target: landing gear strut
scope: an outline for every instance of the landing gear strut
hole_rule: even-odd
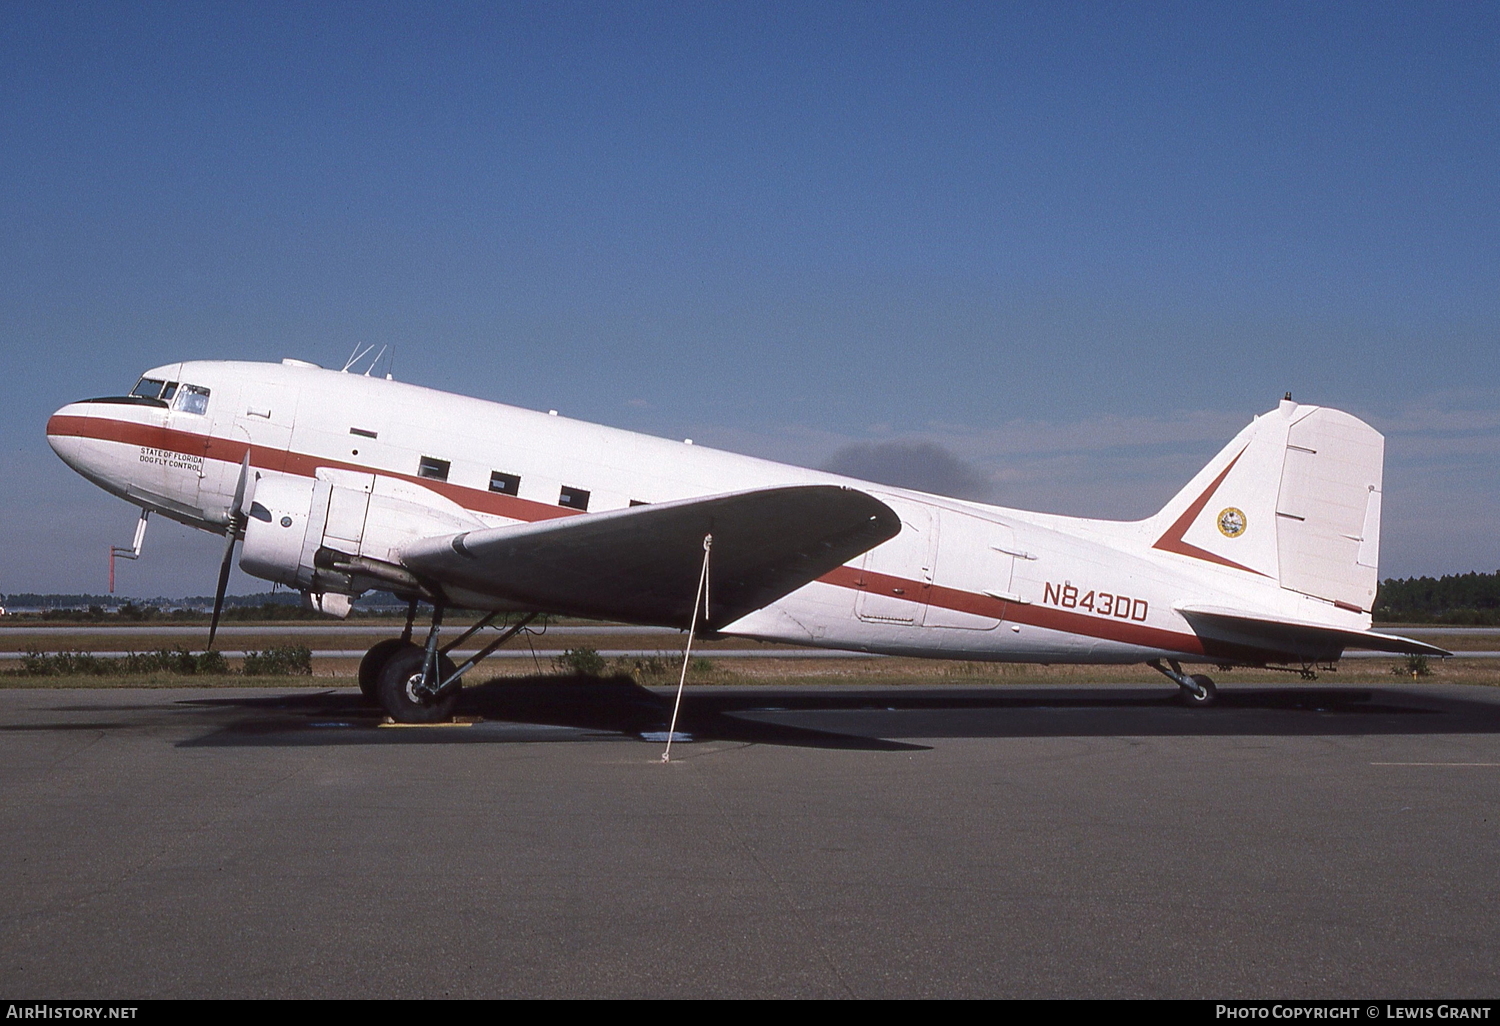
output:
[[[435,651],[409,646],[392,656],[381,669],[377,691],[380,703],[396,723],[436,723],[451,720],[462,687],[450,659]],[[447,679],[452,681],[445,689],[433,686]]]
[[[1161,660],[1153,659],[1147,663],[1182,689],[1179,696],[1183,704],[1193,707],[1204,707],[1214,704],[1217,698],[1217,690],[1211,678],[1203,674],[1189,675],[1185,674],[1177,660],[1167,660],[1168,666],[1163,666]]]
[[[425,643],[420,647],[411,642],[411,629],[416,606],[413,601],[403,637],[379,642],[367,652],[360,666],[360,687],[367,698],[380,704],[396,723],[435,723],[450,720],[462,686],[462,675],[526,627],[538,614],[528,614],[460,666],[455,666],[448,653],[491,624],[500,614],[490,613],[447,645],[439,647],[438,641],[444,614],[443,605],[434,605],[432,621]]]

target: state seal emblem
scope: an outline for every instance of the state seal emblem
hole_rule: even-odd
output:
[[[1235,538],[1243,534],[1247,526],[1246,516],[1242,510],[1230,506],[1220,512],[1217,519],[1217,525],[1220,532],[1227,537]]]

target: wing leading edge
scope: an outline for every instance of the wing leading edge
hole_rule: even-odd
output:
[[[1185,605],[1177,608],[1201,639],[1227,652],[1256,651],[1289,660],[1330,661],[1339,659],[1345,648],[1450,657],[1451,652],[1419,641],[1372,631],[1351,630],[1290,619],[1281,619],[1218,607]]]
[[[841,486],[814,485],[771,488],[423,539],[404,548],[401,561],[420,577],[494,596],[525,607],[559,614],[685,628],[689,625],[702,563],[704,534],[713,534],[707,629],[717,629],[792,592],[899,533],[902,522],[888,506],[863,492]]]

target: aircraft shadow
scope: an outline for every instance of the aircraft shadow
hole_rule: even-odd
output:
[[[464,689],[456,713],[459,721],[478,721],[464,730],[448,727],[379,729],[384,715],[365,704],[358,694],[334,691],[265,697],[197,699],[182,703],[220,712],[241,712],[204,737],[184,742],[182,746],[408,743],[477,743],[598,740],[664,734],[671,722],[672,698],[642,687],[627,677],[606,678],[541,676],[525,678],[502,678]],[[694,741],[725,741],[807,747],[877,751],[925,750],[928,746],[789,723],[761,722],[736,716],[733,709],[697,708],[691,696],[685,696],[676,731]],[[243,716],[245,710],[256,710],[264,715]]]
[[[1500,694],[1486,689],[1429,688],[1417,684],[1361,686],[1221,686],[1219,703],[1207,709],[1185,708],[1169,687],[889,687],[865,689],[798,687],[706,687],[689,690],[684,699],[677,730],[695,740],[874,751],[906,751],[929,748],[915,739],[1081,736],[1198,736],[1500,733]],[[382,716],[348,690],[255,697],[204,698],[176,704],[210,712],[215,730],[183,745],[308,745],[394,743],[485,743],[610,740],[665,732],[671,715],[672,691],[644,689],[629,678],[538,677],[496,679],[464,690],[458,718],[475,722],[471,728],[377,729]]]

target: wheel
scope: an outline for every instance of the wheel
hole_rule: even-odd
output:
[[[359,687],[368,704],[377,706],[381,704],[378,693],[378,687],[380,671],[393,654],[403,649],[417,649],[412,643],[398,638],[393,638],[378,642],[368,650],[361,661],[358,673]]]
[[[1190,707],[1204,707],[1214,704],[1217,698],[1217,691],[1212,679],[1205,675],[1193,675],[1189,678],[1202,689],[1202,694],[1195,693],[1186,688],[1180,688],[1180,697],[1182,702]]]
[[[413,685],[419,683],[425,657],[424,650],[413,645],[390,656],[380,670],[378,678],[378,695],[380,703],[396,723],[436,723],[451,720],[459,696],[460,684],[456,682],[448,687],[436,700],[426,699],[414,690]],[[456,669],[449,658],[439,655],[439,672],[444,679]]]

